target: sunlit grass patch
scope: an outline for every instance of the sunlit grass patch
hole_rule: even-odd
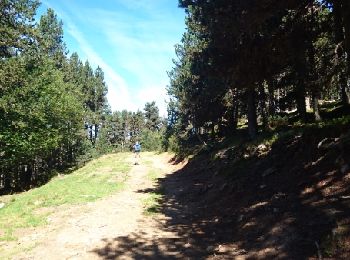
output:
[[[160,193],[152,192],[146,195],[148,196],[143,200],[144,210],[144,214],[146,215],[150,215],[158,213],[160,210],[160,201],[162,197],[162,196]]]
[[[150,169],[147,175],[147,178],[153,181],[154,180],[158,179],[161,175],[161,169],[157,168],[154,168]]]
[[[144,165],[151,167],[153,164],[153,162],[149,160],[143,160],[140,162]]]
[[[123,188],[128,173],[131,168],[130,164],[127,160],[127,154],[111,154],[92,161],[82,168],[68,175],[61,175],[54,178],[44,186],[19,194],[4,197],[0,197],[0,202],[2,201],[6,204],[0,211],[0,240],[4,241],[15,240],[16,238],[13,234],[18,228],[34,227],[45,224],[47,216],[53,211],[45,211],[40,209],[53,207],[66,204],[79,204],[97,200],[98,199],[109,195]]]

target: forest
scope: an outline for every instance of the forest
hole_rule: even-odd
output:
[[[193,228],[193,222],[203,224],[202,229],[209,241],[213,231],[217,247],[214,254],[220,259],[295,259],[349,259],[349,242],[350,104],[350,0],[290,0],[286,1],[270,0],[179,0],[179,5],[186,13],[186,30],[179,44],[175,46],[176,57],[172,71],[168,72],[170,83],[167,89],[170,100],[168,107],[168,125],[165,134],[166,146],[178,155],[179,160],[190,157],[189,163],[173,179],[181,183],[188,200],[179,197],[180,204],[197,209],[187,230]],[[163,187],[169,185],[170,181],[162,181]],[[229,250],[236,251],[230,255]]]
[[[186,11],[186,30],[181,41],[176,47],[177,59],[174,60],[174,68],[168,73],[171,81],[167,89],[170,97],[167,137],[171,146],[178,151],[194,142],[205,143],[210,140],[232,135],[240,129],[247,127],[247,137],[252,141],[261,133],[278,125],[298,124],[327,121],[336,115],[326,115],[321,107],[331,103],[336,104],[340,110],[345,110],[349,103],[350,61],[350,2],[345,0],[332,0],[278,1],[270,0],[254,1],[242,1],[220,0],[215,1],[189,0],[180,0],[178,5]],[[347,115],[340,112],[338,116]]]
[[[108,89],[104,79],[104,71],[99,67],[93,69],[88,61],[82,62],[77,53],[69,54],[64,41],[63,23],[51,8],[36,22],[35,15],[40,3],[35,0],[20,1],[16,0],[5,0],[0,3],[1,14],[0,19],[1,28],[0,53],[0,194],[26,190],[46,182],[58,172],[64,172],[72,167],[81,165],[89,160],[107,152],[118,151],[129,151],[132,143],[138,140],[142,142],[144,150],[155,150],[160,149],[164,120],[159,117],[159,110],[154,102],[145,103],[144,111],[131,112],[126,110],[112,112],[106,97]]]
[[[143,111],[132,112],[128,111],[112,112],[106,98],[108,87],[105,82],[103,70],[99,67],[93,69],[88,61],[82,62],[77,53],[69,54],[63,39],[63,24],[51,8],[37,22],[34,18],[40,2],[33,0],[21,1],[7,0],[1,3],[1,27],[0,66],[1,94],[0,98],[1,128],[0,142],[1,148],[0,159],[1,163],[0,186],[4,192],[24,190],[48,180],[56,170],[61,171],[95,156],[113,151],[127,151],[135,140],[141,140],[147,150],[170,150],[179,154],[195,144],[215,143],[218,138],[231,136],[243,129],[247,129],[246,137],[253,141],[260,134],[278,125],[319,122],[334,118],[321,110],[322,105],[337,103],[343,111],[349,103],[350,61],[350,4],[346,1],[240,1],[193,1],[187,0],[179,1],[179,6],[186,11],[186,30],[180,43],[175,46],[176,59],[172,70],[168,72],[170,83],[167,87],[169,98],[167,119],[160,118],[158,108],[154,102],[147,103]]]
[[[34,18],[40,2],[33,0],[21,1],[7,0],[1,3],[1,27],[0,66],[1,94],[0,98],[1,128],[0,142],[1,146],[0,159],[1,163],[0,186],[4,192],[25,190],[37,184],[47,181],[56,170],[61,171],[95,156],[112,151],[127,151],[136,139],[142,141],[148,150],[171,150],[178,154],[197,143],[215,142],[218,138],[232,136],[240,129],[247,129],[246,137],[253,141],[261,133],[280,125],[320,122],[334,118],[324,112],[320,107],[336,103],[339,109],[347,109],[350,97],[349,85],[350,79],[350,5],[346,0],[310,1],[203,1],[180,0],[178,5],[186,11],[186,30],[180,43],[175,46],[176,59],[172,70],[168,72],[170,83],[167,87],[169,98],[167,119],[160,118],[158,108],[154,102],[147,103],[143,111],[132,112],[128,111],[112,112],[106,98],[108,87],[105,82],[103,70],[99,67],[93,69],[88,61],[82,62],[77,53],[69,54],[63,39],[62,22],[51,8],[37,22]],[[345,114],[344,120],[350,120]]]
[[[165,87],[168,95],[167,118],[161,118],[155,101],[146,102],[142,111],[113,111],[107,99],[108,88],[102,68],[80,58],[76,52],[70,53],[64,41],[63,23],[53,9],[49,8],[38,18],[39,0],[0,0],[0,248],[15,249],[7,255],[25,255],[33,248],[32,259],[54,256],[67,259],[72,257],[89,256],[104,258],[161,259],[307,259],[349,259],[350,253],[350,29],[350,0],[178,0],[178,7],[185,12],[185,32],[174,48],[174,59],[168,74],[169,84]],[[137,140],[142,146],[142,155],[129,153]]]

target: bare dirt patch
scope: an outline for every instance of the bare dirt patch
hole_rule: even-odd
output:
[[[158,226],[162,217],[157,217],[157,220],[144,214],[144,207],[141,200],[148,194],[139,191],[142,190],[153,189],[155,181],[147,178],[148,172],[154,167],[161,169],[161,175],[171,172],[170,165],[166,162],[170,159],[166,155],[154,156],[146,153],[147,159],[152,161],[152,163],[142,164],[133,166],[129,174],[129,178],[126,182],[126,188],[113,196],[83,205],[73,206],[62,206],[47,210],[55,212],[48,217],[49,224],[44,227],[20,230],[20,239],[15,242],[8,243],[9,249],[15,250],[16,246],[23,248],[27,248],[28,252],[24,252],[16,255],[13,259],[97,259],[107,257],[101,255],[101,248],[105,248],[106,244],[113,243],[116,239],[131,236],[135,236],[134,243],[130,244],[135,246],[139,241],[136,237],[143,237],[145,245],[155,237],[170,237],[177,236],[171,233],[165,233],[159,230]],[[119,254],[126,258],[133,258],[128,251],[124,251]],[[132,165],[133,161],[131,156],[129,160]],[[147,249],[143,252],[147,255]],[[33,246],[34,250],[30,250]]]
[[[140,164],[133,167],[125,189],[117,194],[95,202],[80,206],[61,208],[50,216],[50,224],[46,227],[23,234],[19,242],[35,248],[31,251],[17,255],[15,259],[318,259],[320,254],[331,259],[349,259],[349,173],[338,169],[335,162],[339,154],[319,151],[315,148],[320,140],[306,135],[301,138],[290,138],[276,144],[265,157],[244,161],[244,168],[236,166],[231,158],[224,158],[213,160],[207,155],[199,156],[191,160],[185,165],[171,165],[169,156],[163,155],[145,154]],[[153,214],[145,214],[146,207],[143,202],[151,194],[160,194],[159,206],[154,208]],[[134,163],[131,156],[130,163]]]

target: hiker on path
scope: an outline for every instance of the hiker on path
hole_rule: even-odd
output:
[[[138,141],[137,141],[133,147],[135,155],[135,165],[139,163],[138,162],[137,159],[140,158],[141,145],[140,145]]]

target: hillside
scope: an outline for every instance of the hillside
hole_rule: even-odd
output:
[[[349,234],[350,178],[350,137],[348,120],[342,119],[327,125],[313,125],[276,131],[253,142],[239,142],[232,140],[225,140],[210,148],[203,148],[193,158],[178,162],[167,154],[142,153],[140,165],[133,165],[134,160],[131,154],[108,155],[90,163],[85,167],[67,176],[60,176],[42,187],[25,193],[8,196],[4,208],[0,209],[3,233],[6,229],[6,213],[17,214],[15,219],[28,220],[27,224],[19,225],[13,222],[12,237],[2,236],[0,257],[7,259],[41,259],[45,257],[56,259],[73,257],[77,259],[288,259],[328,258],[333,259],[348,259],[350,255],[350,238]],[[75,193],[65,191],[57,192],[57,185],[64,182],[70,183],[67,187]],[[83,180],[77,181],[75,176],[84,176]],[[40,223],[29,221],[40,217]],[[95,192],[98,197],[88,197]],[[46,200],[41,199],[42,194],[47,196]],[[17,203],[23,210],[18,211]],[[122,187],[116,186],[121,181]]]
[[[187,234],[191,250],[188,255],[193,256],[194,252],[203,252],[201,256],[218,259],[300,259],[329,257],[333,259],[350,259],[350,235],[349,231],[350,215],[350,141],[349,122],[343,118],[328,123],[289,128],[265,135],[255,142],[242,142],[232,146],[227,141],[217,145],[210,149],[204,149],[196,156],[190,160],[186,166],[168,178],[159,181],[160,189],[166,192],[163,211],[170,216],[177,215],[166,224],[172,228],[181,230],[181,234]]]

